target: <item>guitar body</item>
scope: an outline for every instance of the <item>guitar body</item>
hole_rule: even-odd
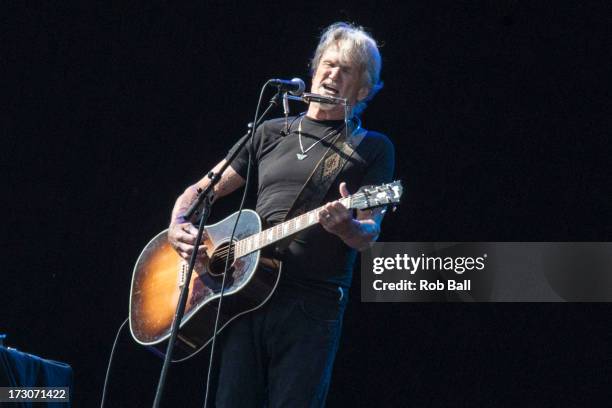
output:
[[[204,243],[207,249],[208,261],[203,265],[197,265],[191,278],[185,313],[180,325],[174,352],[175,361],[182,361],[196,354],[211,341],[215,325],[225,264],[229,251],[231,265],[226,280],[218,327],[220,331],[238,317],[262,306],[272,295],[280,279],[281,262],[261,254],[261,249],[287,238],[318,223],[319,215],[325,206],[321,206],[262,231],[262,224],[258,214],[251,210],[243,210],[239,220],[233,242],[229,242],[238,214],[234,213],[218,223],[205,227],[206,235]],[[165,353],[181,290],[185,280],[188,264],[176,252],[167,240],[167,229],[152,239],[142,251],[134,268],[131,287],[129,315],[130,329],[133,337],[138,343],[150,347],[161,355]],[[364,186],[357,193],[339,200],[346,208],[362,210],[398,204],[403,191],[400,180],[378,186]]]
[[[164,355],[180,293],[188,265],[176,252],[167,240],[167,229],[152,239],[142,251],[134,268],[131,287],[129,319],[132,336],[140,344],[151,347]],[[187,359],[197,353],[211,341],[216,318],[225,261],[232,231],[238,212],[217,223],[205,227],[207,236],[204,242],[210,259],[205,265],[196,266],[189,287],[189,293],[185,313],[181,323],[174,352],[175,361]],[[236,259],[226,279],[219,323],[219,332],[238,316],[260,308],[271,296],[279,281],[281,269],[280,261],[265,257],[257,250]],[[234,242],[260,232],[262,228],[260,217],[253,210],[243,210],[235,233]]]

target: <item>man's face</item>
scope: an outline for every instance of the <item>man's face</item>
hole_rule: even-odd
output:
[[[366,97],[368,93],[368,89],[363,83],[360,70],[353,62],[341,61],[341,55],[336,45],[332,45],[325,50],[315,71],[312,81],[311,92],[318,94],[342,98],[347,98],[350,104],[354,106],[356,102]],[[320,108],[325,110],[338,109],[338,105],[329,105],[321,104]]]

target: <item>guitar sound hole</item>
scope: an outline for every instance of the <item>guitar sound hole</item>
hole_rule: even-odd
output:
[[[225,266],[228,253],[228,249],[230,251],[229,258],[229,266],[228,271],[230,275],[233,271],[232,265],[234,261],[234,245],[230,246],[228,242],[219,246],[215,251],[209,261],[209,273],[213,276],[222,276],[225,269]]]

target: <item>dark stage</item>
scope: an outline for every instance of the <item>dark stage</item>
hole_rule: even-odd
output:
[[[132,2],[22,5],[20,1],[5,3],[1,14],[4,116],[2,162],[8,178],[3,201],[6,215],[0,331],[8,334],[8,346],[70,364],[74,371],[74,407],[99,405],[108,356],[117,328],[127,316],[132,267],[145,243],[167,226],[175,197],[223,157],[251,120],[261,85],[269,78],[309,78],[307,65],[321,28],[341,19],[364,25],[382,44],[384,88],[363,114],[364,127],[387,133],[396,145],[396,176],[404,181],[404,198],[399,210],[384,219],[382,241],[611,241],[612,233],[610,158],[610,2],[552,2],[547,5],[515,0],[476,2],[344,3],[246,4],[240,2],[138,3]],[[501,407],[589,406],[612,399],[611,307],[607,304],[474,304],[360,304],[357,268],[328,400],[329,407],[435,407],[458,406]],[[110,380],[108,407],[151,406],[162,361],[133,342],[127,329],[122,334]],[[200,407],[203,401],[207,352],[171,368],[164,406]],[[239,205],[239,194],[215,204],[213,219],[222,219]]]

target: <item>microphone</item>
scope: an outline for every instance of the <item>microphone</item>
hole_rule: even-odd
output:
[[[304,92],[305,88],[305,84],[303,80],[299,78],[294,78],[290,80],[278,79],[269,79],[268,84],[278,87],[280,91],[286,91],[296,96],[300,95]]]

